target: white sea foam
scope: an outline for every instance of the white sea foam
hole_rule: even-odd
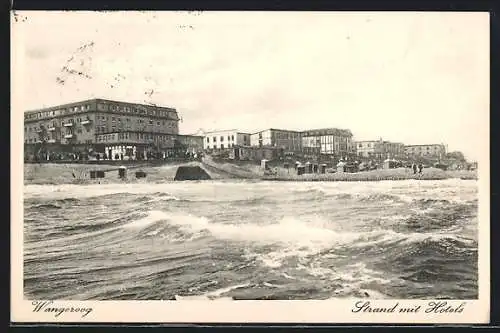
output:
[[[287,279],[291,280],[295,280],[296,278],[284,272],[283,271],[282,276],[285,277]]]
[[[327,223],[319,218],[316,219],[315,223],[306,223],[297,218],[291,217],[285,217],[275,223],[271,223],[263,225],[251,223],[230,224],[213,222],[204,217],[199,217],[194,215],[174,212],[166,212],[156,210],[150,211],[146,217],[131,222],[125,227],[143,227],[162,220],[168,221],[169,224],[174,225],[185,231],[192,233],[207,231],[213,236],[220,239],[239,241],[249,241],[255,244],[276,244],[295,245],[301,247],[308,247],[321,248],[339,243],[351,242],[360,237],[360,234],[351,232],[338,232],[328,228]]]
[[[134,220],[124,225],[124,228],[143,228],[148,226],[156,222],[163,220],[167,217],[163,212],[159,211],[149,211],[147,216],[136,220]]]
[[[144,228],[161,221],[167,224],[178,227],[181,231],[192,234],[191,239],[201,234],[206,235],[207,231],[213,237],[224,240],[247,242],[253,245],[277,245],[278,249],[264,254],[258,253],[247,253],[247,259],[254,257],[259,259],[265,265],[271,267],[280,267],[285,259],[292,257],[304,257],[335,246],[348,246],[352,248],[360,248],[400,242],[411,244],[427,240],[438,241],[445,239],[451,239],[469,242],[473,242],[453,233],[405,233],[383,228],[363,232],[341,231],[334,230],[329,223],[317,216],[308,220],[302,220],[296,217],[284,217],[276,222],[267,224],[243,223],[235,224],[212,222],[207,218],[183,213],[154,210],[148,212],[148,216],[132,221],[122,227],[127,228]]]

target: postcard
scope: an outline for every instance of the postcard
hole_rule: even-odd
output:
[[[446,323],[488,323],[490,310],[489,201],[489,13],[476,12],[133,12],[12,11],[12,120],[11,321],[18,323],[112,322],[129,323]]]

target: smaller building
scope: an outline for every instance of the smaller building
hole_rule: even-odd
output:
[[[277,129],[272,128],[250,134],[250,142],[251,146],[256,147],[272,147],[282,149],[287,152],[300,152],[302,148],[301,136],[301,132],[289,130]]]
[[[357,157],[358,156],[362,158],[385,159],[396,159],[403,158],[405,155],[404,147],[405,147],[403,143],[385,141],[381,138],[378,140],[372,140],[356,141],[355,144]]]
[[[383,142],[380,138],[380,140],[369,140],[357,141],[355,142],[356,150],[357,155],[362,158],[377,159],[382,159],[384,156],[384,149]]]
[[[422,145],[407,145],[404,147],[405,153],[408,157],[419,157],[432,158],[436,158],[440,159],[445,157],[446,153],[446,146],[443,144],[424,144]]]
[[[205,132],[203,138],[203,149],[208,151],[217,150],[223,150],[240,146],[250,146],[250,134],[237,131],[238,130],[221,130],[219,131]]]

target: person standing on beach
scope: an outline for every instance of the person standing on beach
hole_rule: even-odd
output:
[[[423,165],[421,163],[418,165],[419,173],[420,174],[422,174]]]
[[[417,172],[417,165],[414,163],[413,162],[412,167],[414,174],[418,173]]]

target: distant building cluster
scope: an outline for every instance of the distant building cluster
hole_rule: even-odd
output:
[[[439,160],[447,154],[445,144],[410,145],[382,140],[354,141],[351,130],[334,128],[310,129],[299,131],[271,128],[252,133],[243,132],[236,129],[207,132],[197,135],[187,135],[179,134],[179,116],[175,108],[100,99],[89,100],[26,112],[24,116],[24,135],[25,151],[27,160],[42,150],[45,154],[43,158],[58,159],[67,155],[88,154],[105,159],[132,159],[136,160],[156,158],[183,157],[206,153],[225,156],[230,159],[249,160],[285,158],[289,156],[298,156],[311,159],[327,158],[332,159],[375,160],[425,158]]]
[[[445,157],[447,147],[443,144],[413,145],[406,145],[402,143],[382,140],[354,141],[352,132],[347,129],[329,128],[298,131],[271,128],[254,133],[244,133],[237,130],[227,130],[207,132],[204,137],[204,148],[206,152],[218,154],[226,152],[230,158],[240,159],[263,158],[272,159],[280,156],[297,155],[308,158],[329,157],[333,159],[382,160],[387,159],[409,159],[421,157],[432,159],[440,159]],[[261,154],[254,152],[260,150]]]

